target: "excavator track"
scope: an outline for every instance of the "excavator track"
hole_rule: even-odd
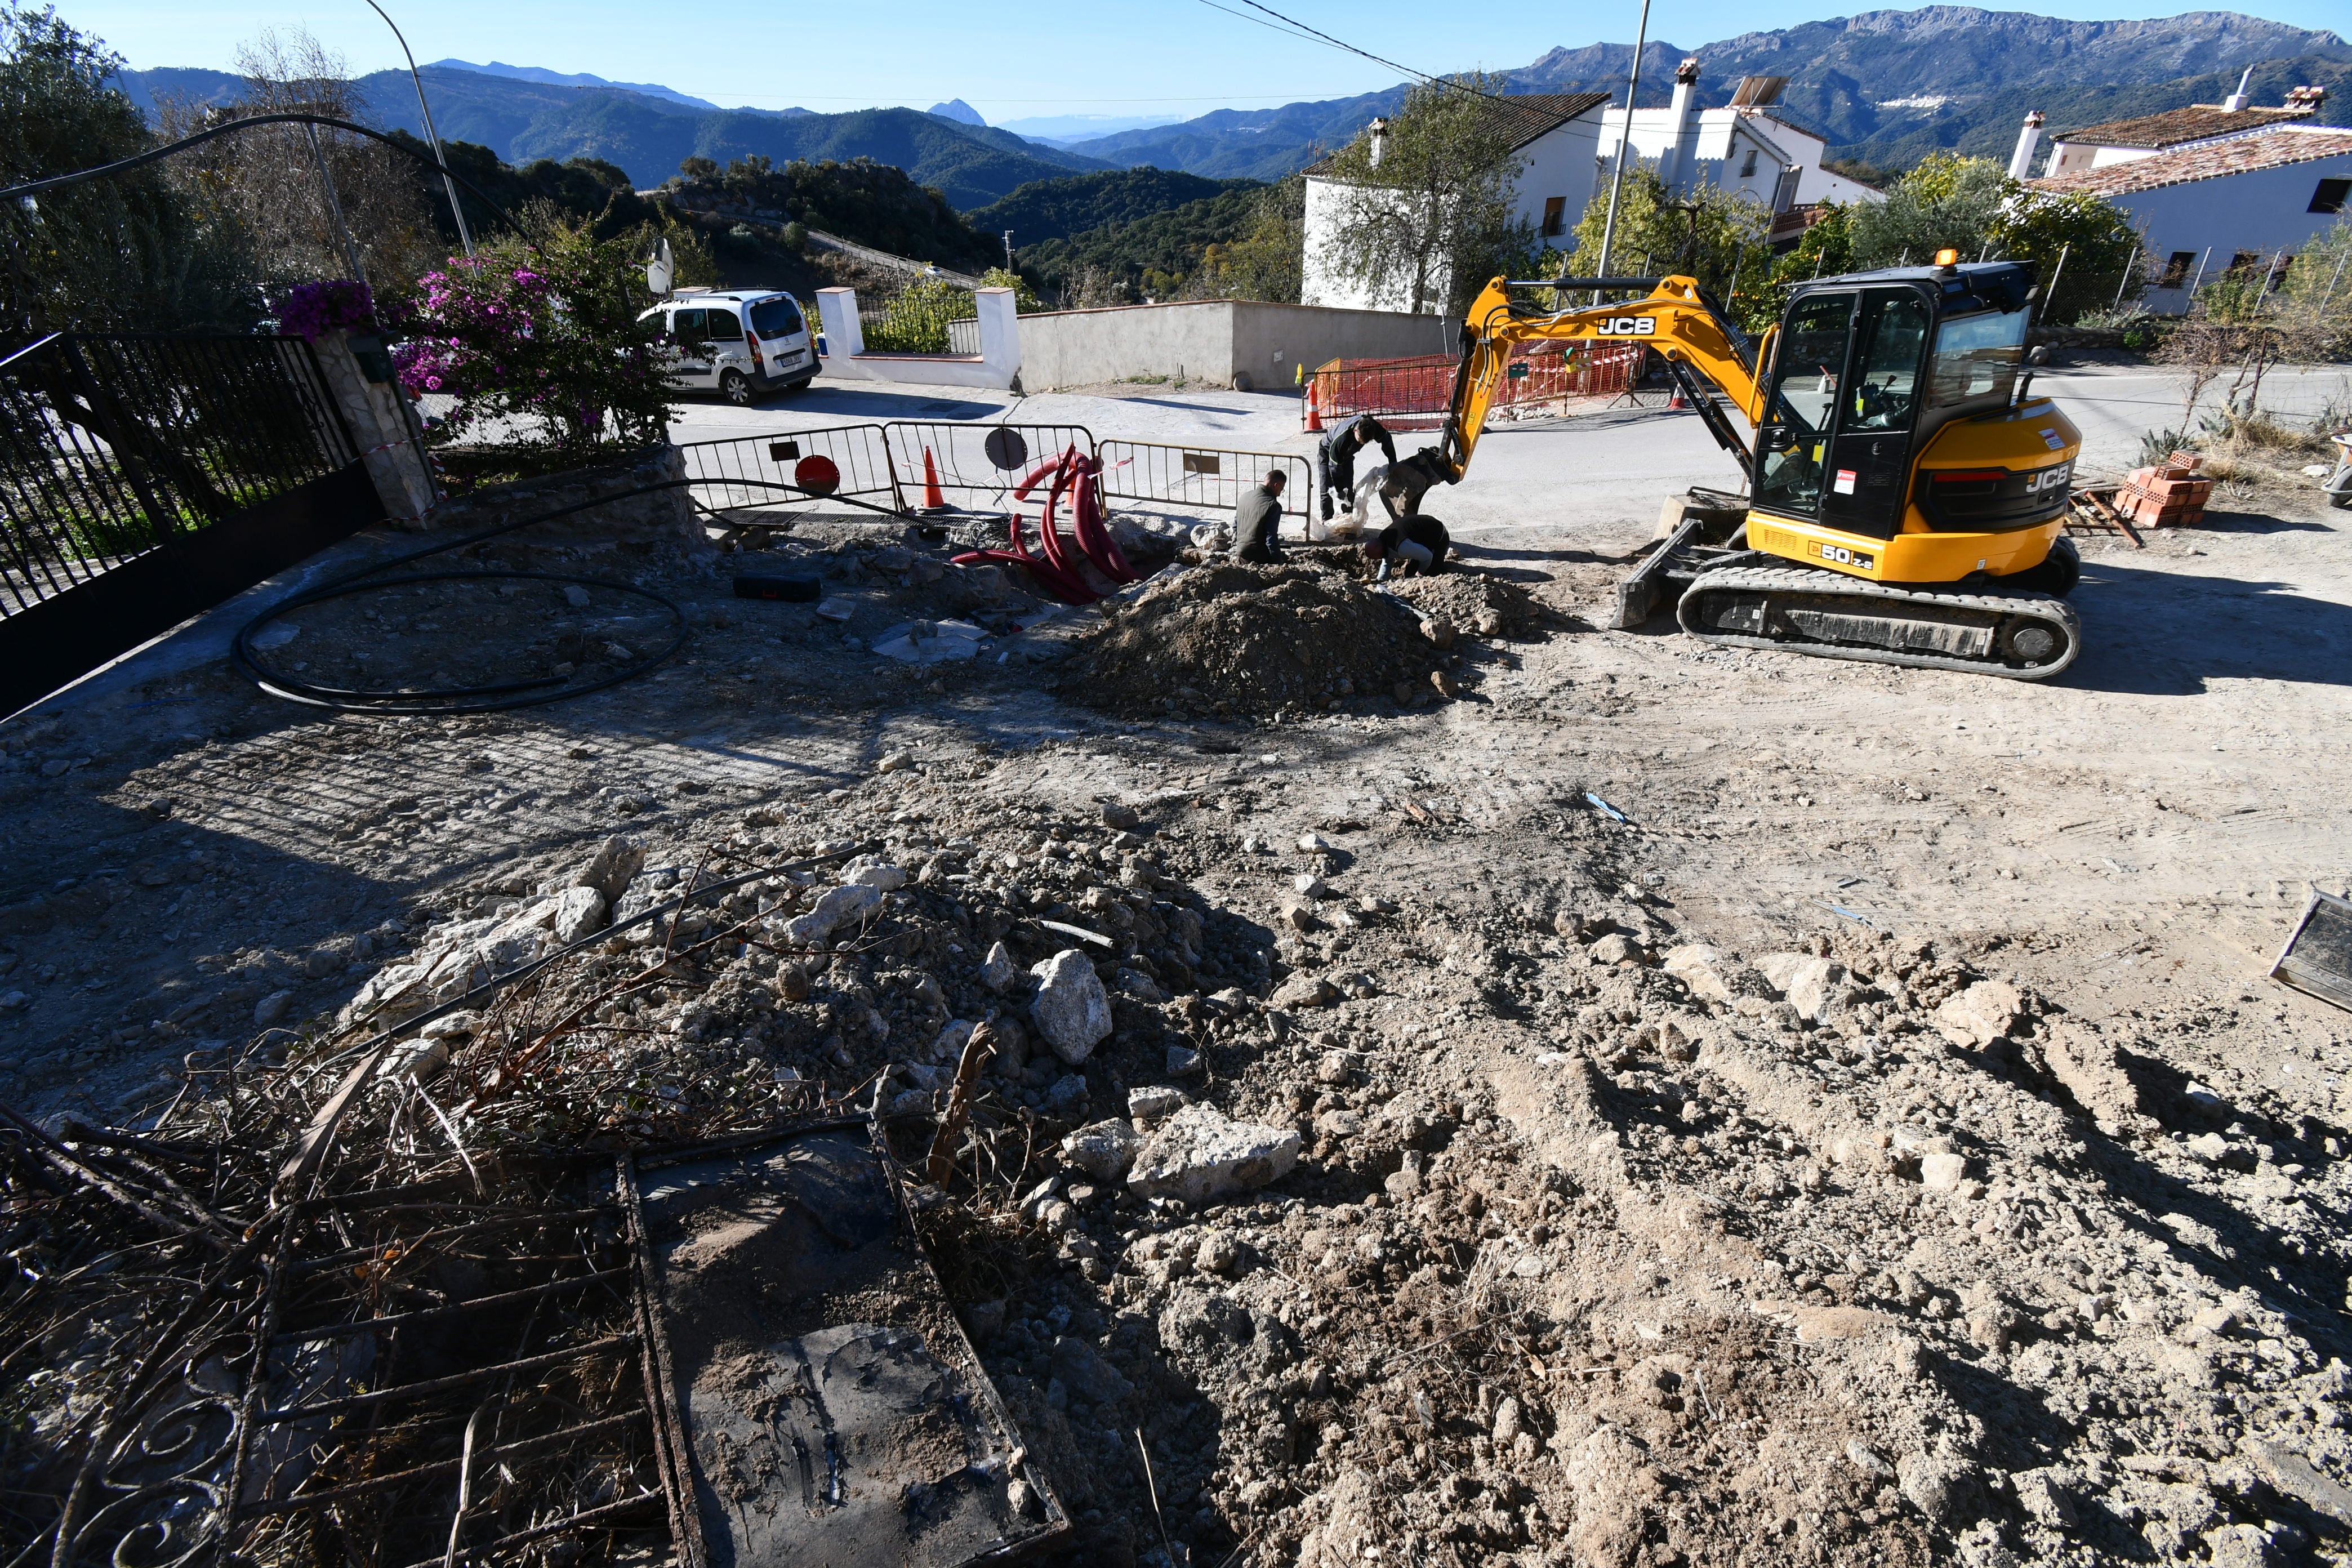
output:
[[[1969,672],[2025,680],[2043,680],[2069,668],[2081,647],[2080,619],[2065,602],[2045,595],[1979,593],[1881,585],[1839,574],[1801,567],[1736,566],[1706,572],[1690,584],[1677,604],[1676,616],[1685,632],[1707,644],[1790,651],[1842,659]]]

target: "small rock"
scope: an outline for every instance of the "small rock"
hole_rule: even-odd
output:
[[[319,979],[338,973],[346,965],[347,958],[345,953],[334,948],[322,946],[306,954],[303,963],[304,973],[307,978]]]
[[[1439,649],[1449,649],[1456,639],[1456,629],[1450,621],[1433,617],[1423,619],[1419,627],[1421,634]]]
[[[1336,847],[1332,841],[1318,833],[1309,832],[1301,836],[1297,842],[1299,852],[1309,854],[1327,854],[1332,852]]]
[[[1816,958],[1797,968],[1784,988],[1786,1000],[1808,1021],[1821,1021],[1847,987],[1848,973],[1843,966],[1825,958]]]
[[[2077,1516],[2069,1494],[2053,1481],[2046,1471],[2038,1469],[2019,1473],[2011,1478],[2011,1485],[2020,1507],[2030,1518],[2052,1529],[2071,1530],[2076,1525]]]
[[[1158,1126],[1147,1140],[1127,1181],[1129,1188],[1142,1197],[1175,1197],[1195,1206],[1264,1186],[1283,1177],[1297,1164],[1301,1141],[1297,1130],[1234,1121],[1211,1107],[1194,1104],[1183,1107]]]
[[[1894,1478],[1895,1472],[1875,1452],[1857,1438],[1848,1440],[1844,1452],[1848,1460],[1866,1474],[1877,1479],[1889,1479]]]
[[[1329,888],[1324,879],[1312,874],[1302,873],[1293,879],[1293,889],[1303,897],[1319,901],[1329,895]]]
[[[583,587],[577,584],[567,584],[562,591],[567,606],[577,609],[589,607],[592,602],[590,594]]]
[[[1278,1009],[1316,1008],[1330,1006],[1340,999],[1341,994],[1338,986],[1320,975],[1302,972],[1293,973],[1269,998],[1268,1006]]]
[[[1591,943],[1587,951],[1595,962],[1606,964],[1641,963],[1647,958],[1646,950],[1632,937],[1619,932],[1612,932]]]
[[[1933,1016],[1937,1026],[1954,1045],[1981,1048],[2008,1035],[2023,1011],[2023,999],[2016,988],[2004,981],[1980,981],[1945,1001]]]
[[[907,770],[914,766],[914,760],[910,752],[904,751],[898,751],[887,753],[878,760],[876,765],[877,773],[885,774]]]
[[[257,1026],[272,1026],[285,1016],[293,1000],[293,992],[289,990],[278,990],[260,998],[255,1006],[253,1016]]]
[[[1496,1406],[1491,1432],[1493,1441],[1499,1447],[1510,1447],[1525,1429],[1522,1407],[1517,1397],[1506,1396]]]
[[[572,887],[593,889],[603,895],[608,908],[618,903],[630,882],[642,869],[646,854],[642,843],[622,835],[606,838],[587,863],[572,878]]]
[[[1043,1097],[1045,1109],[1056,1113],[1066,1112],[1084,1104],[1088,1097],[1087,1081],[1082,1074],[1067,1073],[1055,1079]]]
[[[1318,1062],[1316,1074],[1318,1080],[1328,1085],[1342,1086],[1351,1081],[1355,1074],[1355,1059],[1349,1052],[1334,1050],[1326,1053]]]
[[[1128,1114],[1138,1121],[1155,1121],[1172,1114],[1189,1101],[1182,1091],[1170,1085],[1134,1088],[1129,1091]]]
[[[1064,1138],[1061,1147],[1065,1159],[1098,1181],[1112,1183],[1125,1180],[1144,1141],[1127,1121],[1108,1119],[1081,1128]]]
[[[982,963],[979,973],[980,981],[993,992],[1003,995],[1018,982],[1020,972],[1005,943],[1000,941],[992,946]]]
[[[2185,1147],[2188,1152],[2210,1163],[2219,1164],[2227,1162],[2231,1152],[2230,1142],[2221,1133],[2210,1131],[2187,1141]]]
[[[882,896],[878,889],[858,883],[834,888],[820,897],[808,912],[783,922],[782,935],[794,945],[820,944],[829,940],[837,928],[871,911],[880,904]]]
[[[1108,993],[1091,963],[1076,949],[1066,949],[1031,969],[1040,983],[1029,1010],[1038,1033],[1058,1058],[1073,1067],[1085,1061],[1096,1046],[1113,1031],[1113,1018]]]
[[[1223,1231],[1213,1232],[1203,1238],[1195,1256],[1195,1266],[1203,1272],[1229,1278],[1235,1273],[1241,1263],[1241,1250],[1234,1237]]]
[[[1973,1473],[1967,1463],[1949,1455],[1915,1451],[1904,1457],[1896,1466],[1897,1481],[1903,1495],[1932,1523],[1939,1525],[1951,1517],[1960,1503],[1960,1495]]]
[[[881,892],[898,891],[906,886],[910,877],[903,867],[881,861],[870,857],[861,857],[845,867],[842,879],[845,884],[871,887]]]
[[[1932,1191],[1952,1192],[1958,1190],[1967,1174],[1967,1159],[1958,1153],[1947,1152],[1925,1153],[1920,1160],[1920,1178],[1924,1186]]]
[[[2216,1336],[2228,1336],[2235,1330],[2239,1321],[2237,1314],[2228,1307],[2217,1304],[2198,1313],[2192,1321],[2195,1328]]]
[[[1139,814],[1132,805],[1113,802],[1103,805],[1101,815],[1106,826],[1118,830],[1131,830],[1139,826],[1141,819]]]
[[[605,928],[610,923],[608,900],[604,893],[593,886],[575,886],[565,889],[557,898],[552,927],[557,942],[566,945],[581,941]]]
[[[1187,1079],[1201,1075],[1205,1070],[1201,1054],[1188,1047],[1171,1047],[1167,1048],[1165,1058],[1165,1076],[1179,1079]]]

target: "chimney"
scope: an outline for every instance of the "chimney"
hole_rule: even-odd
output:
[[[1659,176],[1671,190],[1683,177],[1687,164],[1695,107],[1696,87],[1701,68],[1696,58],[1685,58],[1676,70],[1669,116],[1671,137],[1659,163]]]
[[[2289,110],[2298,110],[2305,114],[2315,114],[2324,103],[2326,96],[2325,88],[2315,86],[2303,86],[2290,89],[2285,97],[2284,105]]]
[[[2023,180],[2029,177],[2044,121],[2042,111],[2033,110],[2025,115],[2008,171],[2011,179]]]
[[[2251,79],[2252,66],[2244,69],[2238,89],[2225,100],[2221,107],[2225,111],[2241,111],[2248,107],[2247,85]]]
[[[1381,165],[1384,153],[1388,130],[1388,121],[1383,118],[1377,117],[1370,122],[1370,166],[1375,170]]]

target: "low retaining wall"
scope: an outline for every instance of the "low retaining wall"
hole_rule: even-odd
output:
[[[1032,393],[1159,374],[1245,390],[1291,386],[1301,363],[1310,370],[1335,358],[1387,358],[1454,353],[1457,340],[1449,321],[1440,316],[1242,300],[1207,300],[1033,314],[1020,318],[1023,385]]]
[[[444,500],[425,520],[408,526],[419,530],[468,531],[558,509],[643,485],[688,477],[679,447],[665,444],[612,464],[495,485]],[[583,540],[657,540],[667,536],[698,548],[708,542],[687,489],[681,489],[633,496],[540,525],[546,532]]]

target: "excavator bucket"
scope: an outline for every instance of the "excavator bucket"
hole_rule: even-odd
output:
[[[1658,542],[1636,568],[1618,584],[1616,606],[1607,624],[1615,630],[1640,626],[1658,612],[1672,607],[1697,574],[1725,565],[1748,563],[1760,556],[1745,548],[1746,497],[1696,487],[1680,499],[1670,498],[1661,520]]]

